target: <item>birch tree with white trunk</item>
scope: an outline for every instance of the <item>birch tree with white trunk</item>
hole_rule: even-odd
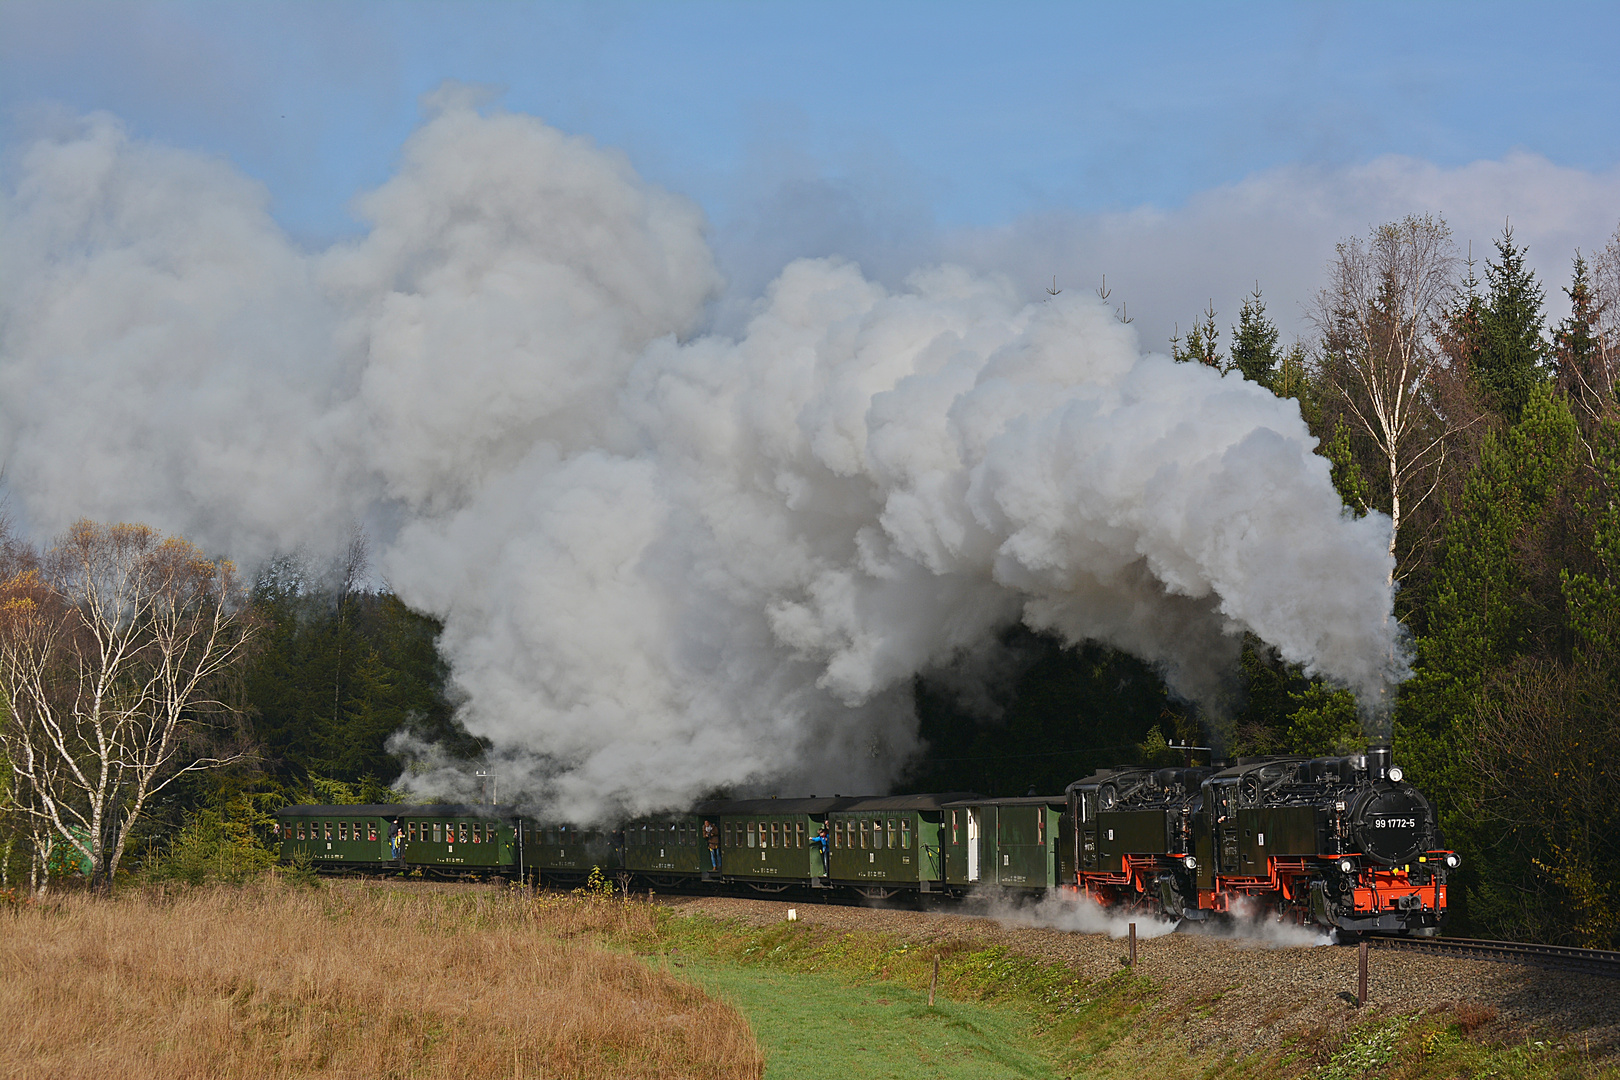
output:
[[[156,794],[186,772],[223,766],[241,758],[241,752],[205,753],[198,749],[234,711],[226,700],[230,677],[245,658],[254,630],[232,563],[207,559],[189,542],[140,525],[77,522],[43,555],[11,556],[0,590],[0,747],[9,762],[19,803],[48,830],[54,843],[69,845],[93,865],[95,882],[108,888],[124,856],[131,833]]]
[[[1310,315],[1324,341],[1320,370],[1354,428],[1375,447],[1383,487],[1387,484],[1387,511],[1392,524],[1388,548],[1393,560],[1401,525],[1436,489],[1453,427],[1433,403],[1434,378],[1445,361],[1435,334],[1446,305],[1456,295],[1458,256],[1445,221],[1424,215],[1378,226],[1367,239],[1353,238],[1340,242],[1328,270],[1329,285],[1321,291]],[[1391,583],[1398,576],[1392,562]]]

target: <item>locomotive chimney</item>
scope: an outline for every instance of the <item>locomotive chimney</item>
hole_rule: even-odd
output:
[[[1392,750],[1389,744],[1374,744],[1369,746],[1366,752],[1367,771],[1369,782],[1380,782],[1387,779],[1392,762]]]

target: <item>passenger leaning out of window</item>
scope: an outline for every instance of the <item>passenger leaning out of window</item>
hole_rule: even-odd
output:
[[[716,872],[720,871],[720,836],[718,828],[712,820],[705,820],[702,829],[708,848],[711,870]]]

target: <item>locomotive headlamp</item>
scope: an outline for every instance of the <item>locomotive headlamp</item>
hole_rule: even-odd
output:
[[[1340,872],[1347,875],[1353,873],[1355,869],[1355,865],[1351,859],[1346,858],[1339,860],[1338,867]]]
[[[1189,855],[1182,860],[1185,867],[1189,870],[1197,870],[1197,861],[1195,856]]]
[[[1404,771],[1398,766],[1392,766],[1388,771],[1388,776],[1391,781],[1396,782],[1400,782],[1404,777]]]
[[[1445,856],[1445,862],[1448,867],[1452,869],[1456,869],[1460,866],[1461,860],[1459,855],[1455,853],[1451,853]]]

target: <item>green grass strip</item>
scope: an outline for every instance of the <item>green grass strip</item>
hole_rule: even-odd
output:
[[[766,1056],[766,1080],[1001,1080],[1009,1078],[1051,1078],[1059,1075],[1040,1042],[1030,1038],[1030,1019],[1024,1009],[940,1000],[928,1007],[926,993],[887,980],[859,986],[843,976],[694,960],[672,970],[739,1009],[747,1017]]]

